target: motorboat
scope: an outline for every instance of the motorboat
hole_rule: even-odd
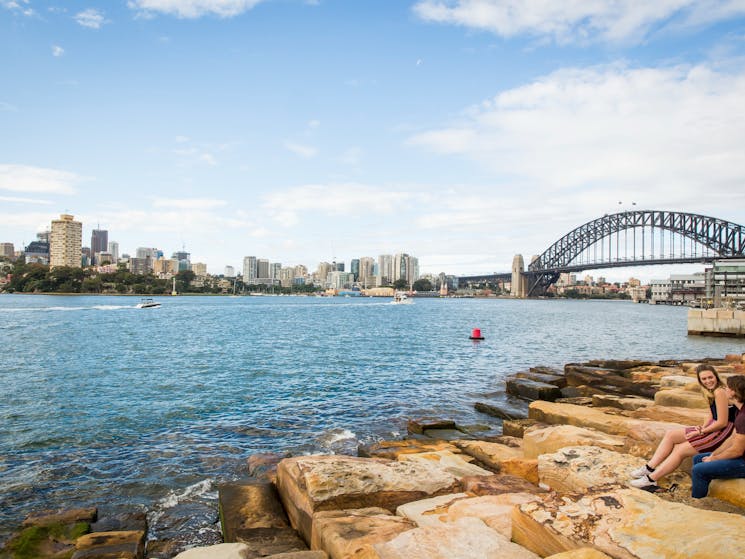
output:
[[[140,303],[136,304],[136,308],[156,308],[161,306],[161,303],[155,301],[151,298],[143,298]]]
[[[409,298],[406,293],[402,292],[395,292],[392,304],[411,304],[414,302]]]

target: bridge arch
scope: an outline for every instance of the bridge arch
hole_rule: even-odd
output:
[[[689,213],[654,210],[637,210],[605,215],[580,226],[566,234],[530,263],[527,272],[529,276],[529,295],[546,288],[557,280],[560,273],[588,269],[659,264],[710,261],[716,258],[745,258],[745,226],[709,216]],[[575,260],[587,250],[618,233],[637,229],[667,231],[681,236],[709,250],[708,256],[682,255],[657,258],[635,257],[630,260],[620,258],[618,254],[615,261],[578,264]]]

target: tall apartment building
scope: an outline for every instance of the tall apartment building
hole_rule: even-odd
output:
[[[321,285],[325,285],[327,281],[329,273],[332,271],[332,265],[326,262],[319,263],[315,276],[316,275],[317,282]]]
[[[81,264],[82,246],[82,223],[74,220],[74,216],[67,214],[61,214],[60,219],[51,221],[50,248],[50,264],[51,268],[64,266],[81,268]]]
[[[224,269],[224,277],[229,278],[234,278],[235,276],[235,270],[233,266],[227,265],[226,265]]]
[[[359,281],[360,263],[360,259],[352,259],[350,263],[350,271],[354,276],[354,282]]]
[[[410,286],[419,278],[419,272],[418,259],[405,253],[397,253],[393,259],[392,282],[403,280]]]
[[[246,256],[243,260],[243,281],[245,285],[251,285],[256,283],[257,276],[258,272],[258,259],[254,256]]]
[[[119,259],[119,242],[108,242],[108,246],[107,248],[108,252],[112,255],[112,263],[116,264]]]
[[[197,278],[203,278],[207,276],[207,267],[205,263],[191,263],[192,270]]]
[[[269,278],[275,280],[279,280],[282,267],[281,263],[271,263],[269,267]]]
[[[108,248],[108,230],[94,229],[93,228],[91,236],[91,243],[90,247],[92,264],[100,264],[98,254],[102,252],[107,252]]]
[[[257,279],[262,280],[271,279],[270,272],[270,264],[269,260],[263,259],[257,259]]]
[[[375,280],[375,260],[371,257],[363,257],[359,259],[359,271],[358,280],[364,288],[372,287],[376,285]]]
[[[5,243],[0,243],[0,257],[11,258],[14,256],[14,247],[13,243],[3,242]]]
[[[378,269],[377,282],[378,286],[387,285],[393,282],[393,257],[390,255],[379,255],[378,260]]]

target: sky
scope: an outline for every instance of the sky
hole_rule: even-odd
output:
[[[63,212],[83,222],[84,245],[89,245],[92,228],[107,229],[122,253],[134,253],[137,247],[157,247],[167,254],[184,249],[216,275],[228,264],[240,271],[245,255],[315,270],[319,262],[406,252],[419,258],[420,272],[472,275],[509,271],[514,254],[538,255],[570,230],[606,214],[633,208],[694,212],[745,225],[745,0],[599,0],[567,3],[542,0],[147,0],[70,1],[0,0],[0,240],[21,249]],[[601,275],[618,281],[699,270],[698,266],[604,270]]]

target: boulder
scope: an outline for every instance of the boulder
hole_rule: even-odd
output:
[[[653,405],[654,401],[650,399],[639,397],[625,397],[614,395],[596,395],[592,397],[592,405],[595,407],[611,407],[626,410],[635,410]]]
[[[259,453],[249,456],[247,461],[248,471],[248,475],[259,480],[274,482],[276,479],[276,471],[278,463],[284,459],[291,456],[286,453]]]
[[[692,384],[698,388],[697,378],[695,376],[679,375],[668,375],[660,378],[660,388],[685,388]]]
[[[446,521],[447,512],[452,504],[461,500],[468,499],[470,495],[461,492],[424,499],[404,504],[397,508],[396,514],[411,521],[416,526],[436,526]]]
[[[462,491],[479,496],[480,495],[497,495],[507,493],[538,493],[546,491],[533,483],[529,482],[524,478],[507,474],[494,474],[496,475],[461,478],[461,485]]]
[[[456,430],[457,428],[456,423],[452,420],[433,418],[422,418],[418,419],[409,419],[407,425],[407,431],[411,434],[424,434],[424,430]]]
[[[145,551],[145,531],[114,531],[112,532],[97,532],[84,535],[76,540],[76,552],[72,555],[72,559],[93,559],[113,557],[120,559],[142,559]]]
[[[523,378],[533,380],[535,381],[553,385],[559,388],[564,388],[567,384],[567,380],[563,374],[553,374],[537,371],[532,369],[528,372],[520,372],[515,374],[514,377],[519,378]]]
[[[253,557],[250,553],[248,546],[242,543],[224,543],[210,546],[193,548],[182,552],[175,556],[174,559],[249,559]]]
[[[744,509],[745,509],[745,479],[721,479],[713,480],[710,486],[708,495],[733,504]]]
[[[626,447],[626,441],[624,437],[609,435],[600,431],[567,425],[553,425],[548,427],[531,429],[525,432],[523,450],[526,458],[537,458],[542,454],[552,453],[564,447],[575,446],[593,446],[623,452]]]
[[[693,392],[682,388],[675,388],[658,391],[654,397],[655,404],[662,406],[667,406],[688,408],[699,409],[703,408],[708,410],[708,405],[700,393]]]
[[[359,445],[357,454],[361,457],[368,457],[381,458],[395,460],[402,454],[407,454],[436,451],[446,450],[456,454],[461,452],[458,448],[450,442],[429,440],[425,439],[402,439],[404,440],[382,441],[368,445]]]
[[[575,446],[563,448],[552,454],[543,454],[538,457],[538,475],[541,483],[560,493],[567,493],[583,491],[616,485],[621,486],[626,485],[629,480],[628,472],[644,464],[644,459],[592,446]]]
[[[248,545],[252,552],[267,555],[284,552],[308,550],[307,546],[291,526],[285,513],[274,485],[266,482],[255,481],[253,482],[223,484],[218,487],[218,500],[223,537],[226,543],[240,542]]]
[[[304,456],[285,459],[278,465],[278,489],[292,526],[299,531],[306,541],[310,541],[313,515],[317,511],[382,507],[392,512],[403,503],[432,496],[451,493],[459,489],[457,478],[429,462],[409,462],[359,458],[333,455],[329,456]]]
[[[612,559],[611,557],[593,548],[588,547],[586,548],[582,548],[556,554],[546,557],[546,559]]]
[[[464,458],[463,454],[455,454],[447,450],[413,454],[400,454],[397,460],[407,462],[428,463],[444,470],[457,478],[469,476],[479,476],[488,475],[493,473],[471,463]],[[465,457],[471,460],[474,458],[466,455]]]
[[[568,386],[585,386],[599,389],[603,392],[609,392],[618,394],[622,396],[635,395],[650,398],[654,395],[656,388],[652,382],[634,381],[624,376],[621,371],[601,367],[567,364],[565,370]]]
[[[663,500],[645,491],[634,489],[617,489],[595,492],[585,495],[543,496],[541,501],[528,503],[515,508],[513,514],[513,540],[543,557],[589,545],[617,559],[659,558],[674,559],[709,559],[713,557],[740,557],[745,543],[745,518],[739,515],[705,510]]]
[[[505,420],[514,420],[516,419],[525,418],[527,414],[527,406],[523,409],[518,409],[502,404],[498,406],[481,402],[476,402],[473,407],[478,411],[485,414]]]
[[[629,417],[657,421],[670,422],[682,425],[695,425],[702,424],[708,416],[709,410],[700,408],[696,409],[657,405],[652,405],[629,412]]]
[[[506,381],[506,389],[509,394],[528,400],[542,400],[553,401],[558,398],[562,397],[561,390],[555,385],[524,378],[509,377]]]
[[[90,509],[76,509],[65,511],[47,511],[37,514],[28,516],[23,522],[21,530],[13,535],[0,550],[0,557],[29,557],[38,558],[55,557],[66,554],[69,556],[73,553],[77,539],[90,531],[91,522],[96,519],[97,511],[94,507]]]
[[[362,509],[327,511],[318,512],[314,514],[313,523],[313,531],[311,539],[311,548],[324,550],[331,559],[341,559],[374,556],[371,548],[373,544],[389,541],[401,533],[412,529],[416,527],[415,523],[400,516],[393,515],[385,509],[374,507]]]
[[[511,542],[506,538],[484,524],[481,520],[474,518],[462,518],[457,521],[436,526],[427,526],[404,532],[389,542],[373,545],[377,559],[491,559],[497,557],[501,559],[538,559],[538,556],[524,548]]]
[[[524,419],[506,420],[502,423],[503,435],[522,438],[526,429],[539,424],[536,420],[528,418]]]

